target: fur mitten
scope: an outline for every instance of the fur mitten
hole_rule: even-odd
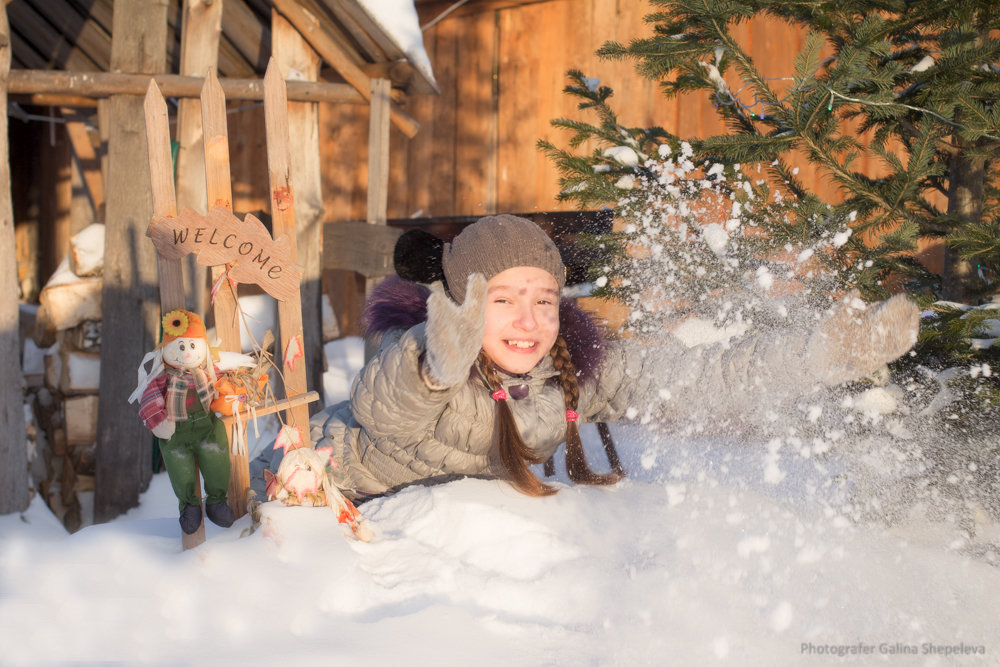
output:
[[[482,346],[482,339],[485,327],[485,301],[487,280],[480,274],[472,274],[468,277],[465,299],[462,305],[458,305],[445,293],[441,283],[433,283],[427,302],[425,380],[432,389],[442,389],[454,386],[466,381]]]
[[[814,377],[828,385],[832,385],[866,376],[908,351],[917,340],[919,313],[917,306],[904,295],[898,295],[867,308],[857,299],[856,293],[852,293],[834,308],[833,312],[811,335],[806,352],[808,369]]]

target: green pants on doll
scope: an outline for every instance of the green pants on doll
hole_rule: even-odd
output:
[[[200,469],[203,478],[206,497],[206,513],[209,519],[220,525],[231,525],[233,519],[223,515],[233,516],[226,503],[230,474],[230,463],[228,449],[228,437],[224,423],[213,414],[202,411],[191,411],[185,421],[177,422],[174,435],[168,441],[161,441],[160,448],[173,491],[179,500],[179,508],[186,533],[194,530],[186,530],[195,520],[194,529],[201,523],[201,495],[197,483],[196,471]]]
[[[184,505],[200,505],[201,498],[200,489],[196,488],[196,463],[203,477],[207,505],[226,501],[230,476],[230,465],[228,451],[228,441],[225,425],[213,414],[198,411],[190,413],[186,421],[176,423],[175,434],[168,440],[161,443],[161,450],[172,488],[179,501],[179,509],[183,511]]]

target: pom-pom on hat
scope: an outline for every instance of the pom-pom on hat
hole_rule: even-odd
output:
[[[468,226],[450,243],[443,244],[442,267],[449,291],[454,300],[461,304],[464,300],[467,277],[473,273],[482,273],[487,280],[507,269],[520,266],[529,266],[543,269],[555,277],[560,291],[565,286],[566,270],[557,247],[548,235],[531,220],[507,214],[485,217]]]
[[[163,333],[161,347],[179,338],[196,338],[207,339],[207,330],[202,320],[196,313],[179,309],[171,311],[164,315],[161,322]]]

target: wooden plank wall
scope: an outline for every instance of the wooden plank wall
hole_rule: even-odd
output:
[[[389,217],[479,215],[493,212],[572,209],[571,205],[556,202],[559,173],[534,144],[543,137],[565,146],[567,135],[550,126],[552,118],[567,117],[594,120],[576,111],[575,101],[562,93],[568,69],[577,68],[615,89],[614,106],[623,124],[638,126],[659,125],[682,136],[705,136],[723,130],[711,101],[700,95],[667,101],[655,83],[638,77],[631,63],[601,61],[594,53],[606,40],[626,41],[652,32],[642,19],[652,8],[643,0],[550,0],[542,2],[449,16],[424,33],[424,40],[441,92],[439,96],[411,96],[407,110],[422,124],[419,134],[409,141],[394,129],[392,134]],[[324,105],[322,116],[325,208],[327,220],[363,219],[367,153],[365,110],[353,107]],[[802,46],[800,33],[769,19],[743,26],[741,38],[764,72],[776,78],[790,76],[793,55]],[[827,187],[803,160],[800,174],[807,185],[823,192]]]

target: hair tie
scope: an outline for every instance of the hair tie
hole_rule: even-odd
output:
[[[507,392],[502,388],[492,392],[491,397],[495,400],[507,400],[508,396]]]
[[[571,409],[566,409],[566,418],[568,422],[576,422],[579,416],[577,412]]]

